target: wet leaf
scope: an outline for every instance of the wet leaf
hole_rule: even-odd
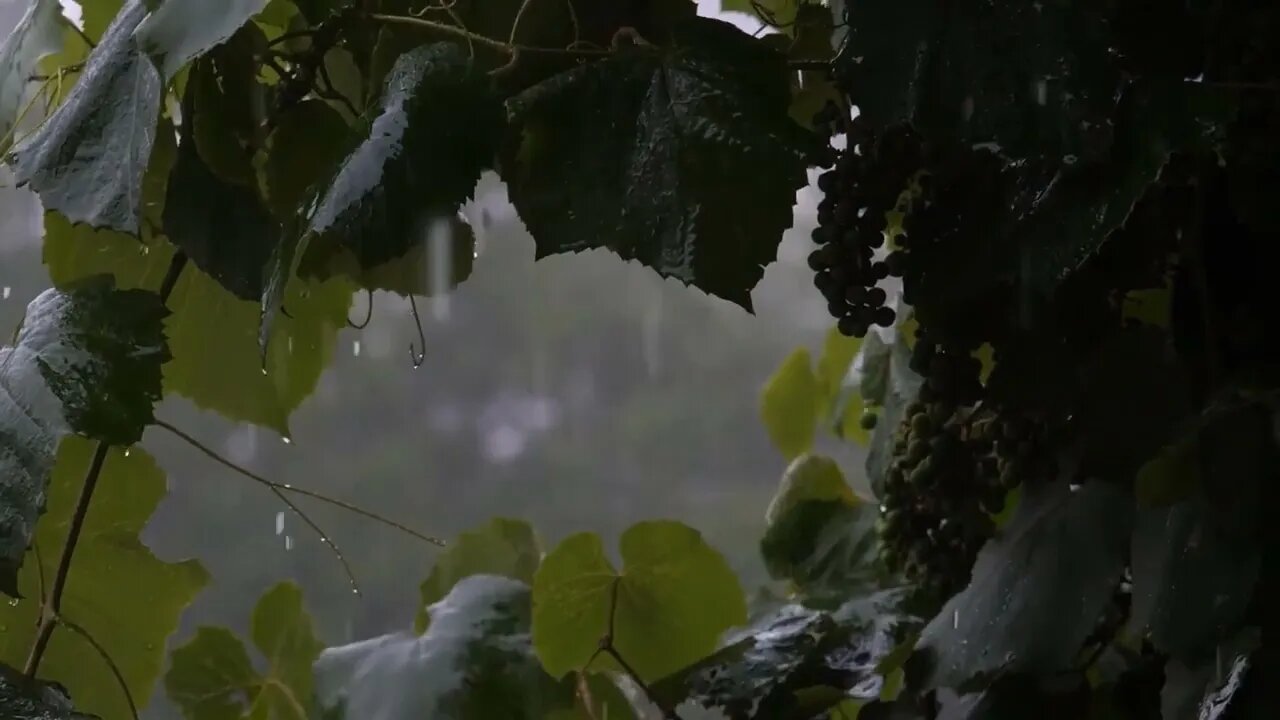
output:
[[[12,137],[10,133],[22,111],[29,77],[33,75],[41,59],[59,51],[62,47],[61,6],[57,0],[31,0],[24,15],[0,45],[0,153],[8,148]]]
[[[810,450],[815,439],[818,414],[821,404],[819,381],[812,370],[810,355],[807,349],[801,348],[792,353],[766,382],[761,395],[761,415],[766,429],[773,443],[789,461]]]
[[[746,602],[736,576],[721,555],[705,543],[699,532],[672,520],[637,523],[622,534],[620,545],[623,567],[619,573],[605,555],[600,537],[590,532],[569,536],[545,557],[534,578],[533,644],[544,667],[555,678],[586,667],[596,653],[600,639],[610,631],[610,610],[613,606],[613,645],[643,679],[653,680],[709,654],[723,631],[746,620]],[[596,671],[617,667],[608,657],[598,657],[588,669]]]
[[[749,309],[751,290],[776,256],[781,233],[790,226],[796,190],[806,183],[805,166],[815,140],[787,117],[788,77],[783,57],[728,24],[701,18],[676,32],[677,46],[666,50],[636,47],[557,75],[509,101],[521,141],[504,160],[502,171],[512,200],[536,241],[538,257],[601,247]]]
[[[1258,628],[1246,628],[1226,638],[1209,652],[1185,659],[1171,658],[1166,664],[1164,670],[1165,679],[1160,698],[1162,717],[1173,719],[1198,717],[1198,711],[1205,698],[1215,692],[1230,676],[1238,662],[1243,658],[1248,658],[1258,647],[1261,635]]]
[[[962,687],[978,678],[1017,673],[1050,674],[1068,669],[1107,602],[1125,566],[1132,523],[1132,501],[1121,489],[1097,482],[1077,487],[1061,481],[1026,489],[1010,523],[979,552],[968,588],[951,598],[923,632],[908,666],[908,681],[920,680],[920,687]]]
[[[343,279],[318,283],[295,280],[283,301],[290,315],[273,324],[265,375],[258,344],[259,304],[238,299],[198,268],[188,267],[179,280],[167,305],[173,310],[165,324],[173,359],[164,365],[164,391],[178,393],[202,408],[217,411],[230,419],[258,424],[288,435],[290,414],[312,393],[331,356],[339,330],[344,327],[354,288]],[[46,215],[45,263],[54,282],[60,286],[90,274],[109,271],[121,287],[157,288],[172,258],[173,246],[161,240],[145,246],[122,234],[71,226],[54,214]],[[216,352],[208,351],[216,338]]]
[[[416,245],[425,241],[427,226],[434,217],[454,217],[462,203],[470,197],[482,171],[490,165],[503,127],[501,104],[489,92],[484,76],[474,73],[463,50],[455,45],[444,43],[422,47],[400,56],[387,83],[379,116],[373,122],[369,135],[345,160],[320,197],[309,222],[308,233],[316,236],[302,251],[301,272],[325,277],[328,260],[340,249],[353,253],[361,268],[371,268],[403,256]]]
[[[31,302],[14,346],[0,349],[0,437],[5,438],[0,456],[0,492],[4,510],[0,516],[0,590],[18,598],[18,573],[46,503],[46,494],[59,440],[72,432],[110,443],[128,445],[138,441],[153,418],[153,405],[161,398],[160,366],[170,357],[161,326],[167,311],[154,292],[115,290],[110,277],[98,276],[65,291],[47,290]]]
[[[322,710],[336,720],[354,720],[368,718],[430,718],[442,720],[470,720],[474,718],[508,718],[512,720],[543,720],[550,710],[573,706],[572,688],[557,683],[541,669],[529,643],[530,589],[524,582],[496,576],[474,575],[457,583],[447,596],[430,608],[431,622],[425,635],[393,634],[326,650],[315,665],[317,695]]]
[[[129,449],[112,448],[105,459],[91,511],[86,517],[62,601],[62,615],[84,629],[110,654],[136,701],[145,705],[164,667],[166,639],[177,629],[181,614],[208,582],[210,577],[197,561],[161,562],[138,537],[167,490],[165,475],[146,452],[136,447]],[[40,614],[40,590],[55,576],[69,524],[97,443],[70,435],[60,444],[49,492],[48,510],[37,528],[35,543],[40,552],[27,560],[19,577],[19,587],[27,598],[15,604],[0,604],[0,662],[22,666],[32,646]],[[126,699],[111,671],[83,637],[67,629],[56,629],[41,664],[39,675],[64,682],[79,710],[106,718],[131,718]]]
[[[228,720],[242,717],[247,701],[251,701],[258,689],[261,679],[251,662],[243,643],[228,628],[198,627],[195,638],[171,652],[170,666],[164,677],[165,690],[169,699],[179,707],[187,720]]]
[[[1171,507],[1140,510],[1133,536],[1132,557],[1133,591],[1131,625],[1137,635],[1148,635],[1157,649],[1181,657],[1205,651],[1242,620],[1257,577],[1261,560],[1256,541],[1248,536],[1241,537],[1237,528],[1223,526],[1223,518],[1216,516],[1202,497],[1195,497]]]
[[[266,50],[266,37],[256,24],[251,23],[244,26],[225,43],[216,47],[191,67],[185,91],[191,121],[189,127],[200,157],[213,174],[227,183],[251,187],[256,183],[252,159],[268,109],[267,89],[259,80],[259,58]],[[314,148],[316,152],[324,153],[322,148]]]
[[[177,72],[189,62],[230,37],[253,16],[264,8],[267,0],[165,0],[139,25],[134,33],[140,46],[152,56],[167,80],[172,79]]]
[[[354,279],[360,287],[370,290],[383,290],[397,293],[403,296],[414,295],[433,297],[447,294],[468,278],[473,271],[476,254],[476,239],[473,229],[460,213],[452,217],[437,217],[424,228],[424,238],[403,256],[373,267],[362,268],[351,251],[340,250],[330,258],[329,272]]]
[[[850,698],[871,699],[879,696],[884,683],[875,666],[894,646],[894,635],[907,620],[898,614],[899,597],[893,593],[885,593],[847,602],[831,613],[794,605],[786,605],[727,637],[724,646],[708,657],[653,684],[653,694],[668,708],[684,701],[704,708],[721,708],[729,718],[768,718],[776,720],[808,720]]]
[[[803,501],[837,501],[852,506],[858,504],[858,500],[845,480],[844,476],[836,462],[828,457],[805,454],[793,460],[783,475],[778,489],[766,510],[765,519],[770,525]]]
[[[293,218],[305,209],[305,203],[335,175],[356,137],[337,111],[322,100],[309,98],[279,115],[275,128],[268,139],[265,159],[259,172],[260,184],[266,201],[278,218],[285,220]]]
[[[849,597],[861,595],[878,587],[881,576],[878,564],[879,537],[874,528],[879,509],[870,504],[854,504],[842,499],[803,500],[774,518],[761,541],[761,554],[773,579],[790,581],[807,604],[817,607],[834,607]]]
[[[0,712],[6,720],[97,720],[91,716],[76,712],[64,689],[53,683],[38,682],[31,688],[29,680],[18,670],[0,662]]]
[[[12,154],[15,179],[38,193],[45,209],[60,212],[72,221],[137,235],[141,208],[142,181],[154,141],[160,105],[162,82],[154,65],[137,47],[131,34],[147,12],[143,0],[130,0],[90,55],[85,68],[61,107]]]
[[[427,628],[430,606],[444,598],[457,583],[470,576],[483,574],[508,577],[531,585],[542,555],[541,545],[532,527],[525,521],[506,518],[495,518],[477,529],[461,533],[437,558],[430,574],[420,587],[421,603],[414,627],[419,634]]]

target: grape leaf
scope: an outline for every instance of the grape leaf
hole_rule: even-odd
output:
[[[189,720],[309,720],[313,699],[313,665],[324,647],[315,637],[311,619],[304,607],[301,589],[293,583],[283,581],[264,593],[255,606],[251,624],[252,640],[265,659],[266,675],[261,675],[254,667],[242,642],[226,628],[200,627],[192,640],[173,651],[171,665],[165,676],[166,692]]]
[[[172,79],[184,65],[230,37],[253,16],[265,8],[266,0],[164,0],[133,32],[140,46],[155,59],[166,81]]]
[[[21,112],[28,79],[34,72],[41,59],[62,49],[61,5],[55,0],[31,0],[25,14],[0,45],[0,152],[7,148],[12,137],[11,132]]]
[[[81,7],[81,15],[85,34],[99,44],[107,29],[125,4],[125,0],[98,0],[94,2],[85,2]]]
[[[320,283],[295,281],[284,298],[290,315],[273,324],[265,375],[258,344],[259,304],[240,300],[198,269],[188,268],[181,276],[168,303],[173,312],[165,324],[174,358],[164,365],[164,388],[187,398],[202,408],[216,411],[231,419],[265,426],[287,435],[289,415],[309,396],[332,357],[334,341],[344,324],[354,288],[341,278]],[[54,282],[61,286],[83,276],[102,272],[112,273],[121,287],[158,287],[172,256],[173,246],[162,241],[141,245],[129,236],[72,225],[52,213],[46,215],[45,263]]]
[[[849,486],[835,461],[824,456],[806,454],[793,460],[784,473],[779,486],[766,511],[765,517],[766,523],[772,524],[800,503],[806,501],[837,501],[852,506],[858,504],[858,500]]]
[[[249,23],[236,32],[228,41],[214,48],[191,67],[185,91],[191,123],[183,130],[190,130],[201,159],[218,178],[237,185],[254,187],[255,175],[252,160],[269,104],[265,85],[259,81],[259,57],[268,49],[265,34],[255,23]]]
[[[1198,717],[1199,706],[1206,696],[1217,690],[1228,669],[1257,649],[1261,638],[1260,628],[1246,627],[1224,639],[1209,652],[1188,658],[1171,658],[1165,663],[1164,673],[1165,679],[1160,698],[1162,717],[1173,719]]]
[[[164,562],[155,557],[137,537],[167,491],[165,475],[147,453],[136,447],[131,449],[111,448],[103,465],[91,512],[87,513],[62,602],[62,615],[82,628],[109,652],[136,702],[145,704],[163,668],[166,639],[177,628],[180,615],[210,579],[198,561]],[[48,510],[36,530],[37,556],[23,566],[18,585],[29,598],[13,605],[0,603],[0,661],[18,665],[26,661],[40,617],[40,589],[54,577],[71,518],[96,446],[92,441],[70,435],[60,444],[49,492]],[[82,636],[67,629],[56,629],[41,664],[39,674],[64,682],[79,709],[106,718],[131,718],[127,702],[113,674]]]
[[[621,535],[620,544],[623,567],[619,573],[606,557],[600,537],[590,532],[571,535],[546,556],[536,574],[533,589],[533,644],[544,667],[556,678],[585,667],[596,653],[600,639],[612,630],[614,648],[643,679],[654,680],[712,652],[722,631],[746,620],[746,602],[737,578],[721,555],[705,543],[698,531],[671,520],[636,523]],[[592,671],[614,666],[609,659],[601,656],[591,666]]]
[[[426,629],[429,621],[429,606],[444,598],[457,583],[470,576],[483,574],[507,577],[531,584],[542,555],[541,545],[532,527],[525,521],[503,518],[496,518],[476,529],[462,533],[438,556],[430,574],[420,587],[421,603],[415,621],[415,630],[420,633]]]
[[[62,688],[53,683],[31,682],[20,671],[0,662],[0,713],[7,720],[97,720],[91,716],[75,712],[70,699]]]
[[[801,347],[789,355],[774,374],[767,380],[762,391],[760,405],[762,419],[772,442],[789,461],[811,450],[815,439],[817,420],[821,403],[819,381],[812,369],[810,355],[807,349]]]
[[[170,175],[163,216],[164,231],[171,241],[185,252],[193,263],[237,298],[258,302],[264,291],[264,277],[272,252],[280,240],[281,228],[258,195],[256,188],[232,183],[217,176],[202,158],[194,134],[187,133],[178,150],[177,162]],[[188,85],[188,94],[194,93],[196,85],[204,80],[202,69],[209,65],[202,59],[196,66],[195,83]],[[197,125],[201,115],[195,114]],[[245,172],[250,173],[246,160]]]
[[[346,159],[319,198],[310,217],[307,234],[314,238],[298,249],[302,254],[300,269],[305,275],[327,276],[326,265],[337,250],[349,250],[363,269],[373,267],[405,255],[412,247],[424,241],[427,222],[436,217],[452,217],[472,193],[482,171],[491,164],[503,126],[502,106],[489,90],[483,75],[475,74],[464,50],[455,45],[443,43],[421,47],[399,57],[388,81],[379,116],[373,122],[368,136]]]
[[[540,668],[529,643],[530,595],[528,584],[508,578],[475,574],[458,582],[448,595],[431,607],[431,621],[425,635],[393,634],[326,650],[315,665],[317,695],[322,710],[335,720],[373,718],[437,718],[441,720],[469,720],[473,718],[508,718],[512,720],[543,720],[549,710],[573,705],[572,689],[559,685]]]
[[[633,47],[553,77],[508,101],[520,136],[518,147],[504,157],[502,171],[513,202],[536,241],[538,257],[605,247],[628,259],[750,309],[750,292],[776,254],[781,234],[791,223],[796,190],[806,183],[805,167],[815,139],[787,117],[789,89],[784,58],[726,23],[701,18],[678,31],[678,45],[667,49]]]
[[[38,193],[45,209],[61,212],[73,222],[138,234],[143,179],[154,140],[163,84],[155,67],[133,42],[132,33],[147,12],[143,0],[130,0],[90,55],[83,72],[60,108],[12,154],[15,179]]]
[[[304,207],[307,200],[336,173],[353,142],[354,134],[336,110],[320,99],[308,99],[286,110],[277,117],[276,125],[267,142],[267,151],[258,173],[265,200],[277,217],[283,220],[294,218]]]
[[[59,439],[73,431],[108,443],[128,445],[138,441],[153,418],[153,406],[161,398],[160,367],[170,357],[161,325],[167,312],[155,293],[137,290],[116,291],[110,276],[97,276],[64,291],[49,289],[32,301],[14,346],[0,349],[0,438],[5,439],[0,454],[0,496],[4,510],[0,515],[0,591],[18,598],[18,574],[44,506]]]
[[[780,514],[770,523],[760,545],[761,553],[771,577],[778,580],[790,580],[807,604],[817,607],[830,607],[879,586],[881,575],[877,561],[880,544],[875,527],[878,511],[876,506],[839,499],[805,499]]]
[[[1027,488],[1009,524],[979,552],[968,588],[951,598],[924,630],[907,667],[909,681],[922,687],[961,687],[977,678],[1013,673],[1049,674],[1068,669],[1110,597],[1126,563],[1133,516],[1131,498],[1116,487],[1100,483],[1075,486],[1061,481]]]

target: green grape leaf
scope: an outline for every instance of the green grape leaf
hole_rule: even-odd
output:
[[[503,160],[502,174],[514,204],[536,242],[538,257],[605,247],[628,260],[637,260],[658,272],[750,309],[750,292],[775,257],[782,233],[791,223],[796,190],[806,183],[805,166],[816,141],[788,117],[789,83],[784,57],[723,22],[700,18],[677,31],[677,46],[662,51],[647,46],[628,49],[553,77],[508,101],[521,141]]]
[[[281,228],[252,187],[230,183],[216,175],[202,158],[193,136],[188,135],[179,147],[177,161],[170,175],[163,216],[164,231],[170,240],[187,254],[193,264],[237,298],[258,302],[264,291],[264,276],[274,248],[280,241]],[[197,62],[195,79],[200,82],[201,68],[208,65],[202,60]],[[189,94],[195,86],[189,85]]]
[[[350,251],[361,268],[371,268],[401,257],[424,240],[428,223],[435,217],[452,217],[472,193],[482,171],[491,164],[504,123],[501,104],[490,92],[484,76],[474,72],[463,49],[449,43],[421,47],[399,57],[388,81],[379,116],[373,122],[367,138],[348,156],[318,199],[309,220],[307,235],[313,238],[300,249],[302,274],[328,277],[327,265],[338,250]]]
[[[0,45],[0,153],[8,148],[12,137],[11,133],[24,105],[24,97],[29,77],[34,74],[40,60],[61,50],[63,41],[60,3],[56,0],[32,0],[25,14]]]
[[[266,0],[165,0],[139,25],[134,33],[140,46],[155,59],[166,80],[172,79],[183,66],[230,37],[252,17],[265,8]]]
[[[278,116],[276,126],[267,140],[267,152],[259,170],[259,182],[266,202],[279,219],[286,220],[294,218],[312,195],[333,177],[355,140],[354,134],[338,112],[321,99],[308,99],[286,110]]]
[[[171,651],[170,666],[164,677],[165,693],[180,709],[187,720],[237,720],[243,716],[247,701],[252,701],[262,681],[254,667],[242,642],[229,629],[217,627],[200,627],[191,641]]]
[[[825,400],[825,407],[822,414],[829,417],[835,411],[844,379],[849,372],[864,343],[864,339],[845,336],[833,326],[826,335],[821,353],[818,358],[815,371],[821,395]]]
[[[189,399],[201,408],[218,412],[231,419],[263,425],[288,436],[288,416],[310,395],[331,358],[339,330],[345,326],[353,288],[341,278],[321,283],[294,281],[284,301],[290,315],[274,322],[265,375],[258,344],[259,304],[240,300],[198,269],[188,268],[181,276],[167,305],[173,310],[165,325],[174,359],[164,365],[164,388]],[[70,225],[56,214],[46,214],[45,263],[54,282],[60,287],[85,275],[110,271],[121,287],[158,287],[172,256],[173,246],[162,242],[142,245],[125,235]]]
[[[198,561],[164,562],[157,558],[137,537],[167,491],[165,476],[152,458],[139,448],[110,448],[99,476],[99,490],[84,523],[62,601],[62,615],[82,628],[109,652],[136,702],[145,704],[163,668],[166,640],[177,628],[180,615],[210,579]],[[16,604],[0,604],[0,662],[23,664],[34,639],[39,618],[41,588],[54,577],[74,509],[95,449],[93,441],[70,435],[60,444],[49,491],[48,510],[37,528],[35,543],[40,552],[23,565],[18,585],[28,598]],[[62,681],[81,710],[105,718],[131,718],[127,700],[109,668],[80,634],[62,628],[55,630],[40,667],[40,675]]]
[[[45,209],[59,211],[73,221],[137,235],[141,208],[142,181],[154,141],[163,85],[154,64],[136,47],[131,33],[148,11],[142,0],[130,0],[90,55],[81,77],[57,111],[12,154],[15,179],[38,193]]]
[[[875,526],[879,509],[870,504],[852,504],[843,499],[806,499],[780,514],[770,523],[760,545],[761,553],[770,574],[774,579],[791,581],[807,604],[817,607],[828,607],[878,587],[882,575],[877,562],[880,545]]]
[[[907,665],[908,682],[913,686],[960,688],[979,678],[989,679],[1002,674],[1046,675],[1070,669],[1076,655],[1108,601],[1125,568],[1133,519],[1132,499],[1117,487],[1097,482],[1079,486],[1059,481],[1027,488],[1009,524],[979,552],[968,587],[951,598],[923,632]]]
[[[253,187],[256,178],[252,162],[269,102],[265,85],[259,81],[259,58],[266,50],[266,36],[256,24],[249,23],[236,32],[228,41],[216,47],[192,66],[185,91],[191,116],[190,128],[201,159],[217,177],[229,183]]]
[[[260,598],[254,610],[251,623],[251,634],[254,644],[266,659],[270,670],[255,696],[248,713],[249,720],[309,720],[314,688],[312,667],[325,647],[315,636],[310,616],[305,612],[301,588],[289,581],[276,585]]]
[[[315,666],[317,695],[322,711],[335,720],[354,720],[368,718],[431,718],[441,720],[469,720],[473,718],[500,718],[514,720],[544,720],[549,710],[573,706],[573,688],[560,686],[541,669],[529,643],[530,589],[524,582],[497,576],[475,574],[457,583],[448,595],[431,607],[431,620],[427,632],[420,636],[403,632],[325,650]]]
[[[813,372],[809,351],[801,347],[789,355],[778,369],[767,381],[762,391],[760,404],[762,419],[772,442],[789,461],[811,450],[815,439],[817,420],[821,404],[819,380]]]
[[[463,533],[438,556],[429,576],[420,586],[421,602],[415,622],[416,632],[424,632],[429,621],[428,608],[446,596],[457,583],[470,576],[483,574],[507,577],[531,584],[542,556],[542,548],[533,528],[525,521],[503,518],[495,518],[483,526]]]
[[[623,567],[619,573],[605,555],[601,539],[591,532],[571,535],[546,556],[536,574],[533,589],[533,644],[544,667],[555,677],[587,668],[601,640],[611,629],[614,648],[644,680],[656,679],[711,653],[722,631],[746,621],[746,602],[738,580],[723,557],[706,543],[697,531],[673,520],[636,523],[621,535],[620,546]],[[614,667],[606,656],[592,662],[591,671]]]
[[[829,457],[807,454],[794,459],[784,473],[779,486],[766,511],[765,520],[770,525],[804,501],[837,501],[850,506],[858,505],[859,501],[847,483],[837,463]]]
[[[885,684],[876,665],[895,648],[895,633],[918,623],[900,612],[901,593],[889,590],[846,602],[828,613],[792,603],[769,613],[727,637],[723,646],[711,655],[652,684],[652,694],[662,704],[669,707],[684,701],[703,708],[721,708],[729,717],[808,720],[846,699],[870,700],[879,696]],[[813,692],[823,686],[830,692]]]
[[[0,348],[0,434],[5,452],[0,453],[0,493],[4,509],[0,516],[0,591],[18,598],[18,573],[43,511],[59,438],[74,432],[110,443],[127,445],[138,441],[153,418],[154,404],[161,398],[160,367],[170,357],[161,325],[167,312],[156,294],[138,290],[115,290],[110,276],[96,276],[64,291],[49,289],[31,302],[13,347]]]
[[[75,712],[70,699],[63,688],[53,683],[31,682],[18,670],[0,662],[0,715],[9,720],[98,720],[91,716]]]

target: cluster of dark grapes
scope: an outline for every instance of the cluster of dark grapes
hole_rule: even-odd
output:
[[[905,186],[922,164],[923,152],[920,138],[908,124],[895,125],[877,133],[856,119],[847,121],[848,113],[831,102],[814,119],[818,125],[839,124],[845,132],[846,148],[832,153],[833,165],[819,176],[818,185],[824,196],[818,207],[818,227],[813,231],[812,239],[819,247],[809,255],[809,266],[815,273],[814,283],[823,295],[840,332],[847,336],[863,337],[873,325],[888,327],[895,322],[895,311],[886,305],[887,293],[877,284],[890,275],[890,264],[875,257],[876,251],[884,245],[888,213],[894,209]]]
[[[912,368],[926,378],[915,401],[907,407],[903,421],[896,430],[893,459],[884,484],[883,510],[880,525],[884,561],[890,570],[902,573],[932,599],[943,599],[964,586],[978,550],[994,531],[992,516],[1003,509],[1007,486],[1002,482],[995,445],[985,434],[992,421],[976,404],[981,396],[980,363],[970,352],[940,346],[924,335],[918,337],[911,359]]]

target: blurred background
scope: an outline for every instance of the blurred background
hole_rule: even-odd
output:
[[[426,342],[425,363],[414,370],[408,348],[418,335],[406,298],[376,294],[370,325],[341,332],[334,360],[311,397],[292,415],[290,443],[268,429],[233,423],[172,397],[156,412],[232,460],[271,478],[356,503],[429,534],[447,538],[496,516],[520,517],[532,522],[548,547],[573,531],[598,531],[609,547],[629,524],[648,518],[676,518],[699,528],[737,569],[748,592],[766,579],[757,555],[764,509],[786,464],[765,436],[757,405],[761,384],[797,345],[817,349],[832,323],[805,262],[818,197],[811,187],[799,193],[795,222],[754,294],[755,316],[602,250],[534,262],[534,245],[510,206],[500,181],[488,176],[466,212],[478,234],[481,249],[472,277],[448,297],[418,301]],[[259,593],[282,578],[300,582],[324,642],[338,644],[407,628],[417,608],[418,585],[431,568],[434,549],[348,512],[298,499],[348,556],[364,593],[354,597],[336,560],[306,527],[263,488],[217,465],[171,436],[152,431],[143,443],[167,472],[170,492],[143,538],[162,559],[198,557],[214,580],[189,610],[172,642],[181,643],[200,624],[221,624],[243,633]],[[41,261],[41,216],[37,201],[0,169],[0,331],[8,338],[29,301],[51,284]],[[855,487],[864,487],[857,451],[827,443],[819,448],[840,459]],[[0,36],[18,19],[20,2],[0,0]],[[358,323],[365,315],[366,295],[354,298],[350,316]],[[702,13],[718,14],[715,0]]]

